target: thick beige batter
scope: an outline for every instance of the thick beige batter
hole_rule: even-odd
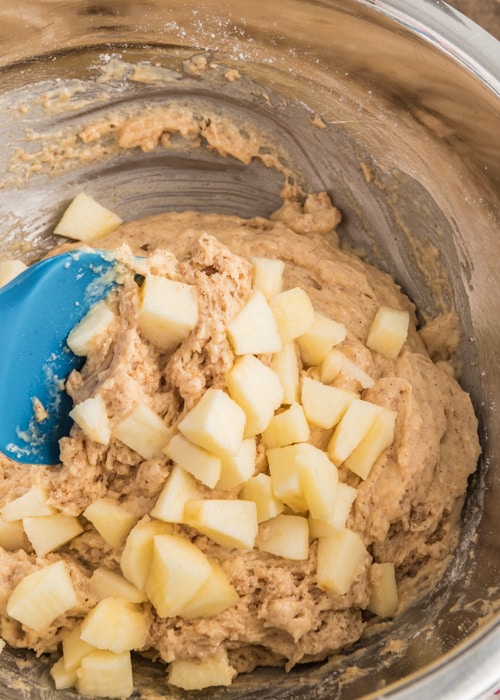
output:
[[[363,398],[398,412],[394,444],[379,460],[364,483],[341,467],[341,479],[357,487],[358,493],[347,525],[361,535],[374,562],[395,561],[401,608],[419,596],[442,574],[456,545],[468,476],[474,471],[479,453],[476,419],[469,398],[451,375],[447,362],[433,363],[415,323],[414,307],[388,276],[340,249],[334,229],[340,217],[326,195],[314,195],[301,204],[288,201],[270,220],[258,218],[249,220],[199,213],[169,213],[126,224],[98,244],[113,250],[126,243],[135,254],[151,256],[145,264],[152,273],[170,274],[197,287],[202,301],[198,326],[171,356],[162,354],[140,336],[136,327],[137,297],[132,277],[125,285],[120,301],[120,320],[81,372],[71,375],[67,389],[77,403],[100,390],[113,417],[125,415],[139,394],[171,425],[175,425],[210,385],[224,388],[224,377],[234,358],[223,324],[235,315],[250,293],[252,278],[250,258],[255,255],[285,260],[285,288],[299,285],[308,292],[316,310],[344,324],[349,332],[341,349],[376,380],[374,386],[363,391]],[[226,647],[231,665],[239,672],[250,671],[258,665],[285,665],[287,669],[300,662],[323,659],[361,637],[366,623],[362,611],[367,605],[369,556],[347,595],[330,596],[318,588],[315,578],[316,542],[312,543],[307,561],[290,561],[255,550],[249,552],[222,547],[184,526],[177,526],[205,552],[219,560],[240,597],[239,602],[214,618],[187,620],[154,617],[145,650],[166,662],[180,658],[207,657]],[[90,442],[76,425],[61,445],[62,466],[58,469],[30,469],[0,457],[0,506],[25,492],[34,481],[49,491],[51,504],[69,514],[78,515],[95,499],[104,495],[116,499],[139,518],[150,512],[172,466],[167,458],[146,461],[115,439],[108,448]],[[62,637],[96,604],[89,590],[89,578],[96,565],[119,570],[120,549],[110,548],[87,521],[84,533],[70,544],[46,557],[46,561],[64,560],[69,566],[80,604],[39,635],[5,616],[5,605],[11,591],[22,577],[46,562],[35,557],[29,546],[14,553],[0,549],[0,595],[1,635],[10,645],[33,648],[38,653],[55,652]],[[369,351],[364,344],[372,318],[380,304],[411,311],[408,340],[397,360],[389,360]],[[314,444],[324,448],[330,432],[315,430]],[[360,390],[356,383],[336,380],[335,385]]]

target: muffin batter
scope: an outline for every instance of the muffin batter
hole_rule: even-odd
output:
[[[345,325],[348,334],[338,348],[374,381],[364,389],[356,378],[340,373],[332,385],[358,393],[365,400],[397,412],[393,444],[379,458],[365,481],[341,465],[339,480],[358,489],[346,525],[360,535],[368,552],[347,592],[331,596],[316,584],[317,538],[310,543],[308,559],[295,561],[261,551],[224,547],[187,525],[174,525],[174,531],[194,542],[203,553],[218,561],[238,594],[238,601],[216,616],[205,618],[160,617],[149,602],[142,603],[152,617],[146,642],[139,651],[167,663],[181,659],[204,659],[226,653],[234,674],[251,671],[259,665],[283,665],[287,670],[302,662],[322,660],[358,640],[371,617],[364,612],[370,600],[370,563],[394,562],[401,610],[427,592],[446,569],[458,541],[462,508],[469,476],[475,469],[479,452],[476,420],[469,397],[460,387],[447,361],[432,362],[417,325],[413,305],[389,276],[340,248],[335,230],[341,216],[325,193],[288,201],[268,219],[243,220],[236,217],[175,211],[128,223],[97,242],[99,247],[115,251],[143,274],[165,275],[195,286],[200,299],[198,324],[173,352],[163,353],[137,331],[138,293],[133,273],[126,279],[116,302],[119,312],[111,330],[89,356],[82,370],[69,376],[67,389],[76,404],[100,393],[112,422],[127,414],[140,397],[173,429],[210,387],[226,389],[225,377],[236,357],[226,334],[226,324],[236,315],[250,295],[253,275],[252,256],[284,260],[284,289],[299,287],[308,293],[315,310]],[[37,654],[57,652],[59,643],[98,603],[89,580],[97,566],[119,572],[123,546],[111,547],[81,513],[98,498],[112,498],[138,520],[150,514],[174,464],[168,457],[144,459],[115,437],[107,447],[90,440],[76,424],[70,436],[61,440],[61,467],[28,469],[0,456],[0,509],[37,483],[48,496],[49,505],[80,519],[84,531],[60,549],[38,558],[26,538],[15,552],[0,548],[0,605],[2,638],[12,646],[33,648]],[[65,562],[77,595],[78,604],[54,620],[52,626],[38,633],[8,616],[5,609],[11,592],[23,577],[44,565],[59,561]],[[366,338],[375,313],[381,305],[411,313],[407,341],[396,359],[388,359],[366,347]],[[237,498],[239,488],[228,491],[199,485],[209,498]],[[310,442],[325,450],[332,431],[313,428]],[[267,466],[263,447],[259,442],[255,472],[264,472]],[[142,262],[134,263],[131,255],[145,256]],[[312,375],[305,367],[301,375]]]

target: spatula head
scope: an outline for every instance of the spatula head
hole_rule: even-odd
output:
[[[66,342],[69,332],[84,316],[93,304],[104,298],[118,282],[116,261],[104,252],[82,249],[68,252],[46,259],[30,267],[0,290],[0,451],[17,461],[29,464],[43,464],[56,465],[59,461],[59,439],[69,433],[71,422],[68,414],[73,405],[64,388],[64,381],[73,369],[78,369],[83,363],[84,358],[76,357],[70,350]]]

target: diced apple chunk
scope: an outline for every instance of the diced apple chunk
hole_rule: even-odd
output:
[[[105,403],[100,394],[86,399],[76,405],[69,413],[70,417],[78,424],[88,438],[102,445],[108,445],[110,440],[111,434],[110,424]]]
[[[391,359],[395,359],[398,355],[407,338],[409,323],[409,315],[408,311],[382,306],[378,310],[370,327],[366,343],[367,347],[381,354],[385,357]]]
[[[244,549],[252,549],[258,529],[256,504],[252,501],[221,499],[201,499],[186,503],[184,511],[185,522],[210,538],[219,545]]]
[[[298,286],[275,295],[270,301],[270,305],[275,318],[279,334],[283,343],[288,343],[305,333],[313,325],[315,314],[314,309],[309,297],[305,291]]]
[[[292,342],[284,344],[282,350],[272,356],[271,366],[278,376],[281,382],[283,390],[283,404],[291,404],[299,400],[300,384],[300,367],[296,344]]]
[[[87,615],[81,625],[81,639],[94,647],[119,653],[129,650],[143,648],[148,636],[150,619],[139,606],[123,599],[105,598],[98,603]]]
[[[145,586],[146,592],[150,600],[160,617],[172,617],[178,615],[182,609],[196,594],[208,578],[212,570],[208,560],[201,550],[188,540],[176,535],[158,535],[154,539],[152,560]]]
[[[161,535],[171,534],[172,528],[171,524],[155,520],[148,520],[144,518],[136,524],[127,537],[120,561],[120,567],[126,579],[141,591],[144,591],[153,556],[154,546],[154,536]]]
[[[280,447],[300,442],[307,442],[310,435],[310,428],[302,405],[293,402],[288,408],[281,412],[274,415],[269,424],[262,434],[262,439],[265,446],[269,448]]]
[[[306,512],[308,507],[300,482],[299,477],[298,465],[302,459],[309,454],[309,448],[313,447],[307,443],[299,443],[294,445],[268,449],[266,453],[268,459],[270,475],[275,496],[297,513]]]
[[[284,503],[277,499],[273,491],[271,477],[263,473],[259,473],[247,481],[243,486],[239,494],[239,498],[246,500],[255,502],[257,510],[257,520],[259,523],[274,517],[282,512],[285,508]]]
[[[97,202],[93,197],[81,191],[72,201],[65,211],[62,217],[54,230],[55,234],[82,241],[92,241],[109,233],[121,225],[122,219],[117,215]]]
[[[338,471],[336,467],[329,459],[325,452],[315,447],[310,445],[309,455],[303,457],[297,465],[300,485],[306,501],[310,515],[315,518],[331,518],[334,514],[338,483]]]
[[[6,521],[13,521],[20,520],[26,517],[51,515],[57,513],[56,509],[47,504],[47,496],[39,486],[33,485],[27,492],[2,507],[1,512],[2,518]]]
[[[337,348],[334,347],[328,351],[319,366],[319,376],[321,381],[325,384],[331,384],[337,377],[340,373],[345,355]]]
[[[282,347],[282,343],[273,313],[265,297],[261,291],[255,290],[250,296],[246,303],[238,313],[227,326],[227,335],[236,355],[274,353],[280,351]]]
[[[120,547],[125,541],[130,531],[137,521],[137,517],[128,511],[115,500],[108,497],[97,499],[87,507],[83,513],[84,517],[91,522],[104,540],[113,547]]]
[[[195,406],[183,417],[178,426],[181,433],[188,439],[203,448],[220,456],[227,454],[237,454],[241,446],[246,420],[245,412],[230,396],[220,389],[209,388]]]
[[[303,560],[307,559],[309,550],[309,530],[307,518],[297,515],[280,514],[275,517],[260,524],[258,533],[255,544],[258,549],[291,560]]]
[[[0,287],[1,287],[7,284],[20,274],[22,272],[28,268],[21,260],[17,259],[7,259],[0,261]]]
[[[99,567],[93,571],[89,584],[91,592],[99,601],[108,598],[119,598],[127,601],[131,603],[141,603],[146,601],[147,597],[144,592],[140,590],[126,579],[120,574],[105,567]]]
[[[319,365],[327,354],[333,347],[344,340],[346,336],[346,329],[344,325],[333,320],[315,311],[314,320],[306,332],[297,338],[297,342],[303,361],[306,366],[312,366]]]
[[[0,517],[0,547],[9,551],[14,551],[25,548],[27,544],[26,538],[22,522],[21,520],[9,521],[6,520],[2,517]]]
[[[345,461],[345,465],[353,472],[363,479],[367,479],[373,466],[380,455],[393,443],[394,437],[394,429],[397,413],[384,408],[381,413],[375,417],[373,424],[359,444],[351,453]]]
[[[40,632],[46,628],[58,617],[76,605],[78,601],[71,579],[64,562],[58,561],[35,571],[21,579],[11,593],[7,603],[6,611],[9,616],[31,629]]]
[[[385,409],[377,405],[361,399],[354,399],[349,405],[345,413],[335,429],[328,446],[328,453],[331,460],[337,465],[342,464],[358,445],[367,434],[374,422],[376,417]]]
[[[253,437],[263,431],[268,425],[276,409],[280,406],[283,396],[283,390],[279,378],[273,370],[253,355],[244,355],[237,359],[226,375],[226,381],[230,395],[245,412],[246,420],[244,434],[246,438]]]
[[[77,673],[77,689],[80,694],[96,698],[100,697],[111,698],[128,698],[134,690],[131,658],[129,650],[119,653],[103,650],[97,650],[85,656]]]
[[[251,260],[254,270],[253,288],[262,292],[267,301],[282,291],[282,281],[285,264],[282,260],[269,258],[257,257],[253,257]]]
[[[198,499],[203,496],[202,490],[193,477],[178,464],[173,467],[173,468],[167,479],[163,488],[153,508],[150,512],[150,516],[169,523],[182,523],[184,515],[184,506],[187,501]]]
[[[97,346],[99,339],[108,334],[116,319],[115,314],[106,301],[102,301],[94,304],[83,318],[70,332],[67,339],[67,344],[74,354],[78,356],[88,356]]]
[[[199,312],[198,307],[198,296],[195,286],[155,275],[147,275],[141,288],[140,297],[140,306],[138,320],[138,327],[143,336],[162,351],[170,351],[177,347],[196,325],[198,321]]]
[[[398,606],[398,593],[394,563],[390,562],[384,563],[373,563],[370,568],[369,574],[370,600],[367,609],[377,615],[384,618],[395,616]]]
[[[58,661],[53,664],[50,669],[50,674],[53,680],[56,690],[61,690],[75,687],[77,682],[77,676],[76,669],[71,671],[66,670],[64,663],[64,659],[61,657]]]
[[[368,557],[367,551],[360,536],[352,530],[346,528],[336,533],[318,539],[317,570],[317,582],[319,587],[331,595],[343,595],[348,591]]]
[[[62,642],[63,659],[64,667],[68,672],[75,672],[81,664],[83,658],[90,653],[95,650],[95,647],[81,639],[81,627],[79,624],[63,637]]]
[[[179,616],[185,619],[192,619],[200,617],[211,617],[217,615],[235,603],[239,600],[239,595],[222,568],[218,562],[214,560],[209,560],[211,572],[205,582],[195,595],[179,612]]]
[[[309,517],[309,525],[311,538],[323,537],[344,529],[353,503],[357,495],[357,489],[341,482],[337,485],[337,495],[335,500],[333,516],[326,519]]]
[[[324,429],[328,429],[333,427],[339,422],[351,403],[357,396],[355,393],[342,389],[324,384],[305,375],[302,380],[301,401],[307,418],[310,423]]]
[[[146,460],[162,457],[162,450],[169,441],[171,433],[161,418],[145,402],[138,402],[134,407],[114,428],[112,432],[114,436]]]
[[[57,549],[82,533],[83,529],[78,518],[74,516],[67,515],[63,513],[57,513],[53,515],[31,517],[23,519],[23,526],[27,536],[31,543],[36,554],[41,557]]]
[[[187,690],[201,690],[205,688],[216,686],[230,686],[237,671],[229,664],[226,650],[220,650],[216,655],[203,658],[204,659],[176,659],[169,664],[168,677],[169,684]]]
[[[221,469],[221,458],[186,439],[183,435],[178,433],[174,435],[164,449],[164,453],[186,471],[210,488],[213,488],[217,483],[220,477]]]
[[[358,365],[349,358],[344,355],[342,360],[341,373],[346,378],[356,381],[360,384],[362,389],[371,388],[375,382],[373,378]]]
[[[218,483],[218,487],[225,490],[230,490],[239,486],[253,476],[255,470],[256,454],[256,440],[253,436],[252,438],[243,439],[240,449],[236,455],[228,455],[222,458],[221,463],[221,475]]]

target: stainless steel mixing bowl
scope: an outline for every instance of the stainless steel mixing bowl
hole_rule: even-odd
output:
[[[500,681],[499,551],[500,447],[497,408],[500,398],[500,279],[497,268],[500,251],[500,43],[439,0],[279,0],[177,2],[172,0],[3,0],[0,9],[0,58],[1,250],[32,260],[54,243],[49,231],[71,197],[82,187],[128,219],[172,208],[188,207],[249,215],[270,213],[279,202],[280,179],[256,162],[247,167],[211,152],[157,149],[147,154],[133,149],[52,173],[38,139],[77,133],[81,124],[117,108],[174,99],[223,109],[271,134],[307,189],[327,189],[344,214],[341,234],[375,263],[393,274],[419,307],[425,319],[455,307],[463,323],[460,356],[463,386],[471,393],[479,418],[484,452],[465,507],[463,534],[455,561],[431,595],[392,624],[366,637],[343,655],[322,665],[297,668],[288,674],[272,668],[238,678],[232,688],[204,691],[205,698],[440,698],[480,698]],[[0,659],[0,698],[73,698],[71,691],[55,693],[50,685],[48,661],[5,648]],[[139,661],[136,665],[137,697],[170,697],[161,668]],[[237,68],[242,78],[231,83],[213,68],[211,81],[186,72],[184,60],[200,53],[213,65]],[[152,81],[136,80],[144,61],[157,65],[163,77]],[[101,82],[114,56],[129,67],[120,76]],[[23,164],[18,149],[37,154]]]

